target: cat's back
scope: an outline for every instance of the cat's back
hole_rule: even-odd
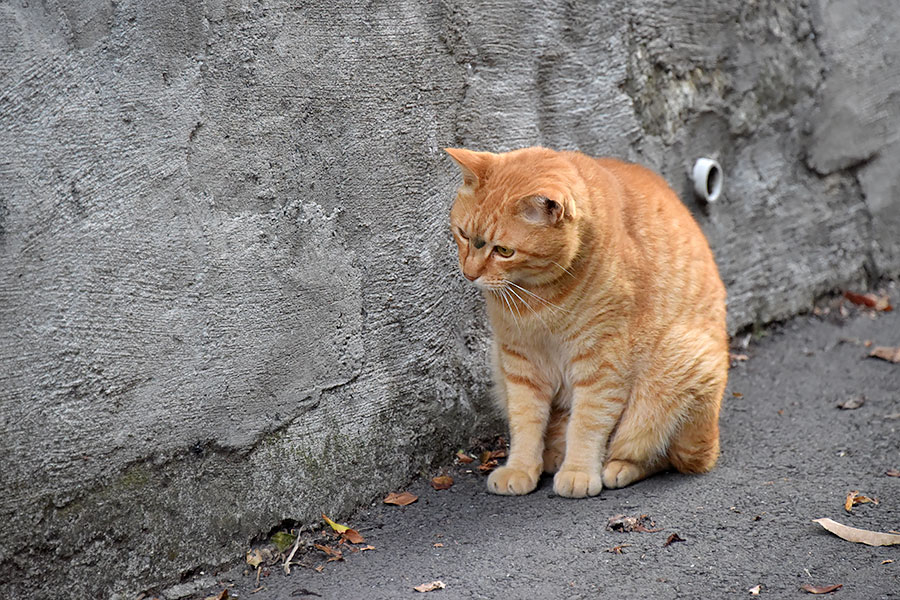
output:
[[[595,180],[600,189],[597,195],[600,202],[620,204],[625,226],[631,236],[644,245],[669,247],[673,253],[690,248],[692,254],[706,256],[711,266],[715,268],[711,251],[702,230],[692,214],[662,176],[643,166],[613,158],[593,158],[596,172],[602,173]]]
[[[616,191],[627,205],[626,209],[633,214],[639,214],[646,211],[651,215],[665,213],[681,222],[682,221],[692,229],[702,234],[694,218],[663,177],[647,167],[613,158],[596,158],[594,162],[598,170],[608,173],[615,181]]]
[[[642,302],[672,314],[699,313],[724,327],[726,293],[706,237],[696,220],[662,176],[643,166],[612,158],[592,158],[582,154],[575,159],[589,184],[596,212],[602,221],[598,226],[619,228],[620,241],[614,245],[622,249],[621,257],[629,265],[622,275],[628,272],[633,289],[641,290]],[[609,218],[613,212],[618,218]]]

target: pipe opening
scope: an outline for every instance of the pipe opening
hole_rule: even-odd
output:
[[[695,163],[691,173],[691,178],[694,184],[695,193],[702,199],[710,203],[716,201],[720,195],[723,187],[724,175],[720,165],[715,160],[708,158],[699,158]]]
[[[713,165],[710,170],[707,176],[707,194],[709,199],[717,198],[721,190],[721,173],[720,169]]]

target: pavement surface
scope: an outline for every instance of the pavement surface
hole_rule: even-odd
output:
[[[544,478],[535,492],[521,498],[490,495],[476,463],[448,467],[455,484],[447,490],[435,491],[426,476],[407,487],[419,500],[405,508],[376,503],[340,521],[356,529],[374,549],[354,552],[345,544],[340,547],[344,560],[327,562],[328,555],[311,544],[336,547],[337,541],[321,532],[304,532],[291,575],[285,576],[277,557],[262,566],[258,585],[255,570],[242,563],[220,573],[203,574],[158,596],[172,598],[193,590],[192,598],[214,597],[227,590],[230,598],[254,599],[339,598],[392,599],[396,598],[475,599],[520,598],[748,598],[758,585],[760,598],[810,598],[801,585],[843,585],[830,596],[849,599],[900,598],[900,546],[876,547],[847,542],[811,521],[824,516],[854,527],[885,532],[900,530],[900,478],[887,473],[900,468],[900,365],[867,356],[874,346],[900,346],[900,311],[873,313],[852,308],[843,318],[833,300],[829,316],[806,316],[769,329],[739,352],[748,358],[733,365],[721,419],[722,454],[716,470],[700,477],[666,473],[621,490],[604,490],[599,497],[574,501],[553,495],[551,478]],[[619,532],[606,527],[616,515],[647,516],[646,531]],[[880,500],[845,511],[845,499],[852,490]],[[421,595],[413,587],[437,580],[447,587]],[[838,404],[863,395],[865,404],[855,409],[840,409]],[[665,545],[673,533],[685,541]]]

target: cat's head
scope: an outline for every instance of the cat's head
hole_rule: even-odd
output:
[[[450,214],[452,234],[458,246],[460,266],[465,277],[484,289],[504,288],[509,281],[521,285],[542,285],[562,277],[578,251],[578,236],[576,199],[584,190],[584,183],[574,165],[561,154],[544,148],[528,148],[500,154],[448,148],[446,152],[456,161],[462,172],[463,180]]]

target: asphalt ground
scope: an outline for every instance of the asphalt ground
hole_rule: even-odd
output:
[[[328,531],[303,531],[290,576],[282,572],[283,555],[275,555],[254,569],[236,557],[237,566],[217,573],[206,573],[156,596],[172,598],[193,590],[192,598],[223,597],[247,599],[346,598],[379,599],[414,598],[454,599],[631,598],[749,598],[757,586],[761,598],[811,598],[801,585],[842,585],[831,597],[849,599],[900,598],[900,546],[873,547],[843,540],[812,522],[824,516],[850,526],[884,532],[900,530],[900,478],[887,473],[900,468],[900,365],[866,356],[877,346],[900,346],[900,311],[876,312],[850,307],[842,317],[838,301],[831,301],[829,315],[808,315],[767,329],[735,352],[747,358],[734,361],[721,415],[721,459],[712,473],[699,476],[665,473],[623,489],[603,491],[599,497],[575,500],[554,496],[551,477],[544,477],[535,492],[518,498],[488,494],[478,463],[451,465],[446,472],[455,480],[449,490],[433,490],[428,476],[412,482],[407,489],[419,499],[404,508],[377,502],[339,520],[364,536],[363,544],[341,544]],[[642,517],[646,532],[609,530],[611,517]],[[845,499],[852,490],[879,501],[845,509]],[[447,587],[424,594],[414,590],[414,586],[439,580]],[[865,403],[857,409],[841,409],[837,405],[862,395]],[[333,560],[314,543],[341,551],[342,560]],[[684,540],[665,544],[673,534]],[[457,448],[448,448],[448,465]]]

